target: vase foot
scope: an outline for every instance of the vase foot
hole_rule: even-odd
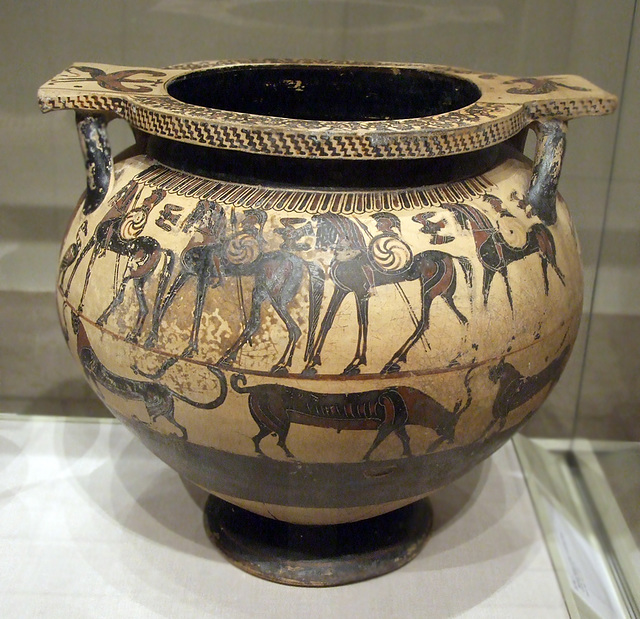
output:
[[[292,524],[257,515],[211,495],[206,503],[204,515],[205,527],[210,538],[234,565],[254,575],[274,582],[291,585],[312,587],[335,586],[366,580],[396,570],[417,556],[428,537],[433,520],[430,502],[424,499],[383,515],[355,522],[333,525],[306,525]]]

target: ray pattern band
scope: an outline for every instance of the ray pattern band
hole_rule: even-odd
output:
[[[88,184],[74,212],[62,246],[57,284],[58,307],[63,333],[89,384],[110,410],[153,452],[181,475],[212,494],[205,511],[206,529],[234,564],[267,579],[310,586],[342,584],[390,572],[416,555],[426,538],[432,518],[425,497],[452,482],[492,454],[531,418],[560,378],[577,335],[582,308],[582,276],[578,246],[566,204],[557,190],[569,119],[612,112],[617,99],[582,78],[569,75],[537,77],[505,76],[436,65],[264,61],[256,62],[199,62],[163,68],[76,63],[45,84],[39,93],[42,110],[74,109]],[[108,123],[118,117],[132,126],[135,143],[117,158],[110,153]],[[533,161],[523,155],[528,133],[535,144]]]

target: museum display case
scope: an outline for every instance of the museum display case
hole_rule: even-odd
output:
[[[0,200],[0,440],[0,506],[11,522],[0,541],[16,557],[1,569],[0,590],[10,617],[18,604],[34,613],[47,609],[51,599],[61,600],[60,616],[81,616],[87,607],[105,604],[96,617],[127,608],[129,616],[195,616],[200,609],[221,616],[244,616],[262,604],[268,616],[294,616],[302,603],[313,617],[332,607],[356,616],[456,616],[635,616],[640,602],[640,437],[635,420],[640,411],[640,292],[640,179],[635,152],[639,142],[640,18],[634,0],[550,2],[495,0],[484,2],[317,0],[298,2],[283,0],[159,0],[134,3],[36,2],[7,6],[2,26],[6,61],[0,69],[8,87],[0,100],[1,167]],[[572,121],[559,190],[569,206],[581,246],[585,288],[581,326],[566,371],[538,413],[513,440],[476,469],[433,496],[434,528],[420,556],[401,570],[373,581],[327,590],[279,589],[231,567],[205,537],[201,514],[206,494],[178,477],[131,438],[96,397],[66,349],[55,305],[59,246],[85,180],[72,114],[41,115],[35,102],[38,87],[73,61],[160,68],[198,60],[283,58],[428,63],[517,76],[580,75],[620,98],[617,112],[603,119]],[[108,130],[115,154],[134,142],[125,122],[113,121]],[[526,141],[525,154],[534,157],[535,135]],[[497,277],[492,294],[505,293]]]

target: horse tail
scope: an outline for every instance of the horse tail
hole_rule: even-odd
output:
[[[549,260],[554,260],[555,258],[556,250],[555,241],[551,232],[544,224],[538,223],[534,223],[528,231],[527,235],[528,237],[527,242],[531,244],[535,244],[534,247]]]
[[[536,223],[530,229],[529,234],[534,236],[541,259],[552,265],[563,285],[565,284],[565,280],[564,275],[557,265],[556,252],[556,244],[552,233],[544,224]]]
[[[155,380],[161,378],[176,362],[182,358],[181,356],[175,356],[167,359],[160,367],[156,372],[148,373],[143,371],[135,364],[132,365],[131,368],[135,374],[143,377],[148,379]]]
[[[67,280],[66,288],[63,293],[62,286],[62,281],[61,279],[59,288],[62,293],[66,296],[68,296],[71,285],[77,270],[80,264],[88,252],[95,246],[96,242],[95,234],[90,237],[75,259],[71,273]]]
[[[304,357],[304,361],[309,361],[312,357],[315,340],[315,336],[319,320],[321,306],[324,294],[325,277],[324,270],[318,265],[308,261],[306,264],[309,274],[309,316],[308,321],[309,323],[307,340]]]
[[[165,259],[161,274],[158,283],[154,305],[153,313],[154,317],[163,299],[171,276],[175,265],[175,253],[168,249],[162,249],[163,254]]]
[[[201,409],[211,410],[216,408],[223,404],[226,398],[228,390],[226,379],[224,373],[216,367],[211,365],[206,365],[207,369],[215,375],[219,382],[220,392],[216,398],[210,402],[202,403],[192,400],[186,396],[172,390],[171,391],[174,396],[192,406]]]
[[[457,259],[459,262],[462,269],[467,286],[470,288],[473,286],[473,270],[471,261],[467,258],[463,256],[458,256]]]
[[[238,393],[242,394],[246,393],[250,393],[250,389],[246,387],[247,381],[246,376],[242,374],[233,374],[230,378],[230,382],[233,389]]]
[[[468,408],[471,404],[472,400],[472,395],[470,385],[470,377],[472,370],[475,368],[472,366],[468,371],[465,376],[464,380],[464,384],[466,391],[466,401],[463,406],[462,400],[457,401],[454,407],[453,412],[457,420]]]

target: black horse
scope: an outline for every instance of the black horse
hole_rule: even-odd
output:
[[[229,368],[234,364],[241,349],[257,333],[261,323],[261,310],[264,303],[269,302],[283,321],[288,332],[288,342],[281,356],[271,369],[271,373],[286,373],[291,365],[296,344],[303,333],[290,313],[289,306],[299,291],[306,273],[309,281],[309,332],[305,355],[305,360],[309,359],[317,325],[324,289],[324,272],[320,266],[305,260],[286,250],[263,252],[260,229],[253,230],[248,222],[244,229],[227,238],[224,209],[209,204],[209,212],[216,214],[213,223],[208,226],[202,242],[187,247],[181,256],[179,272],[165,296],[155,307],[151,330],[144,347],[151,348],[157,344],[161,322],[165,314],[174,301],[178,292],[189,279],[193,278],[196,282],[196,302],[192,330],[189,342],[182,356],[190,356],[197,352],[199,330],[206,293],[210,287],[225,286],[230,278],[234,278],[238,287],[242,291],[242,277],[253,278],[251,309],[239,336],[223,355],[218,363]],[[247,219],[259,212],[250,212]]]
[[[114,298],[97,320],[97,324],[104,325],[111,314],[123,301],[126,287],[129,282],[133,282],[139,308],[136,324],[127,338],[135,342],[140,335],[146,317],[149,312],[144,292],[145,286],[158,265],[164,261],[157,290],[156,303],[163,295],[174,265],[174,253],[164,248],[156,240],[149,236],[139,236],[128,239],[123,238],[119,230],[123,217],[116,217],[100,222],[94,233],[77,257],[65,291],[67,296],[76,271],[86,255],[91,252],[78,308],[78,312],[82,312],[83,304],[93,266],[97,258],[107,251],[113,252],[119,257],[124,256],[127,260],[123,278],[117,288],[114,287]]]
[[[358,337],[355,356],[343,371],[343,375],[356,375],[367,362],[368,310],[370,295],[375,287],[411,281],[419,281],[421,288],[421,310],[418,316],[413,316],[415,328],[413,332],[383,368],[382,373],[399,372],[401,362],[406,362],[407,353],[418,341],[429,326],[430,307],[434,299],[441,296],[463,325],[468,323],[467,319],[456,306],[453,297],[456,290],[456,272],[454,260],[460,262],[468,287],[472,286],[472,270],[470,262],[465,257],[456,257],[440,251],[431,250],[412,255],[405,243],[396,235],[392,234],[388,222],[385,231],[366,244],[362,231],[354,220],[337,214],[320,214],[313,217],[317,226],[316,245],[317,249],[334,250],[334,258],[328,271],[335,286],[304,373],[308,375],[315,375],[315,366],[321,365],[321,355],[324,344],[340,306],[349,293],[353,293],[356,301],[358,325]],[[387,251],[388,256],[377,257],[376,250]],[[388,269],[383,264],[391,265]]]
[[[541,260],[543,279],[545,294],[549,292],[548,268],[550,264],[564,286],[564,275],[557,265],[555,241],[552,234],[543,223],[534,223],[527,231],[525,244],[519,247],[508,244],[501,232],[493,226],[488,217],[481,211],[468,205],[453,203],[443,203],[442,208],[452,212],[455,219],[460,226],[472,232],[478,258],[484,270],[483,282],[482,286],[484,305],[487,305],[491,283],[495,274],[499,273],[504,279],[508,301],[513,312],[513,300],[508,275],[508,266],[512,263],[523,259],[531,255],[538,255]]]
[[[271,373],[281,374],[286,373],[291,365],[296,344],[302,335],[302,331],[290,314],[289,306],[300,289],[305,273],[309,276],[309,294],[308,335],[304,358],[306,362],[310,357],[316,329],[319,321],[319,313],[324,291],[324,272],[321,267],[286,251],[279,250],[262,254],[252,265],[241,266],[225,264],[225,272],[232,275],[251,275],[254,279],[250,314],[244,329],[236,341],[226,352],[220,361],[223,366],[229,366],[234,363],[240,350],[259,329],[261,309],[264,302],[269,301],[287,328],[288,341],[282,356],[271,369]]]

